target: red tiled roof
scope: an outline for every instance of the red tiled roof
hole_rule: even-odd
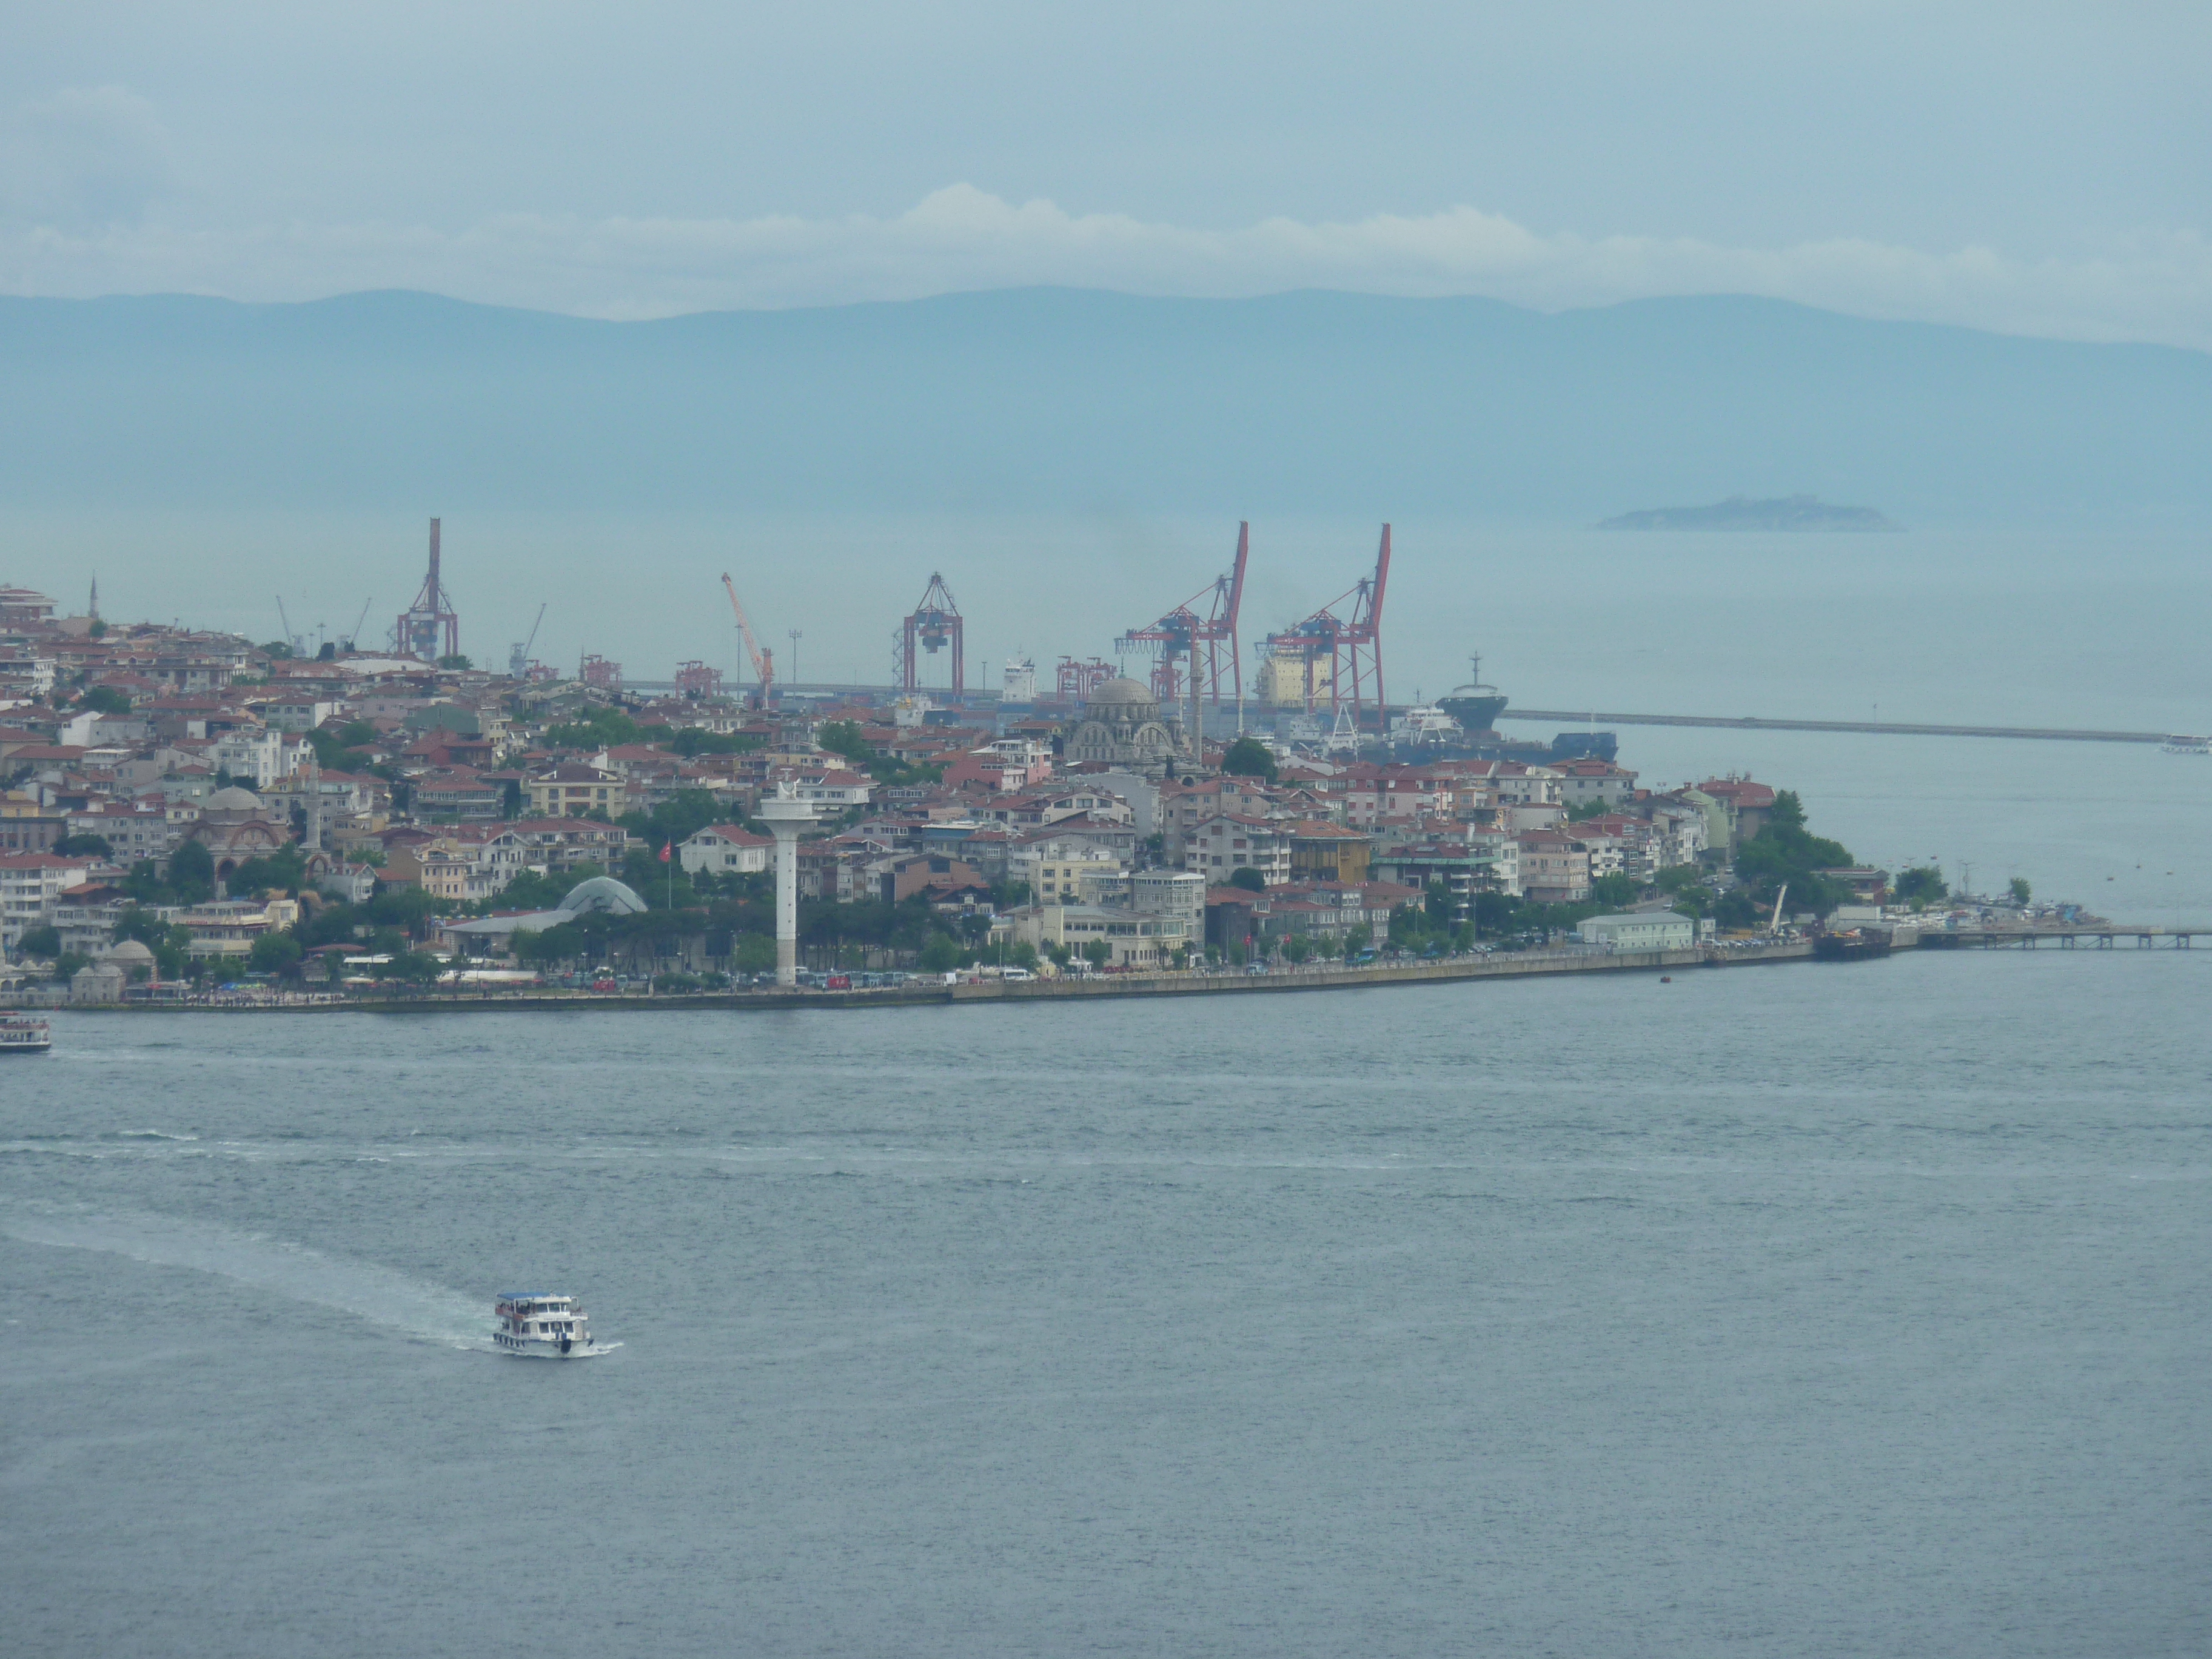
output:
[[[774,837],[752,833],[740,825],[728,824],[708,825],[696,832],[691,839],[696,840],[702,836],[714,836],[732,845],[742,847],[765,847],[774,845]]]

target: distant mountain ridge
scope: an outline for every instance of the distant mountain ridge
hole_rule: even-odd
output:
[[[1811,495],[1754,501],[1739,495],[1705,507],[1644,509],[1601,520],[1596,528],[1611,531],[1722,531],[1893,532],[1902,528],[1874,508],[1825,504]]]
[[[1310,291],[1247,300],[1150,299],[1077,289],[1015,289],[893,303],[608,323],[389,291],[289,306],[172,296],[72,301],[0,297],[0,505],[484,509],[954,510],[1507,516],[1584,525],[1621,500],[1712,499],[1745,489],[1881,501],[1911,521],[2171,522],[2212,520],[2212,356],[2163,347],[2067,343],[1857,319],[1748,298],[1661,299],[1549,315],[1481,299],[1409,300]]]

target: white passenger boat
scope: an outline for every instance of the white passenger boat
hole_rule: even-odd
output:
[[[2162,746],[2165,753],[2199,756],[2212,755],[2212,737],[2190,734],[2170,734]]]
[[[501,1293],[495,1304],[495,1345],[504,1352],[525,1357],[565,1358],[586,1356],[600,1350],[589,1333],[588,1318],[577,1299],[553,1293]]]
[[[52,1046],[49,1022],[43,1018],[9,1015],[0,1018],[0,1053],[41,1054],[49,1051]]]

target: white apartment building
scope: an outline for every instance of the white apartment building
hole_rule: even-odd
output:
[[[1074,905],[1036,905],[1013,913],[1013,936],[1042,951],[1048,945],[1063,946],[1079,953],[1091,942],[1103,940],[1110,951],[1107,965],[1123,969],[1166,966],[1194,939],[1179,919],[1145,914],[1122,908]]]
[[[868,805],[873,785],[869,778],[845,769],[802,775],[796,780],[798,798],[835,811]]]
[[[1553,769],[1560,775],[1559,798],[1569,806],[1585,806],[1592,801],[1601,801],[1610,809],[1622,805],[1632,793],[1638,774],[1603,760],[1592,757],[1561,762]]]
[[[1465,838],[1469,851],[1491,859],[1491,878],[1495,890],[1507,896],[1522,897],[1520,847],[1516,834],[1509,831],[1470,830]]]
[[[217,767],[228,772],[234,780],[258,793],[292,772],[301,744],[299,739],[279,731],[240,729],[225,732],[211,744],[207,756]]]
[[[0,945],[13,954],[24,932],[52,922],[61,893],[84,883],[90,874],[89,859],[40,853],[0,855]]]
[[[1187,936],[1194,939],[1203,935],[1206,877],[1194,872],[1162,870],[1137,871],[1130,878],[1130,903],[1137,911],[1178,919],[1185,924]]]
[[[1184,868],[1204,876],[1210,884],[1227,884],[1238,868],[1250,868],[1259,872],[1267,885],[1287,884],[1291,879],[1291,836],[1270,821],[1224,813],[1200,823],[1185,835]]]
[[[338,713],[342,705],[335,702],[284,696],[258,700],[248,705],[270,729],[297,733],[317,729]]]
[[[677,852],[683,869],[688,873],[758,873],[769,868],[774,846],[773,837],[754,834],[738,825],[725,824],[704,827],[678,846]]]
[[[1118,877],[1127,872],[1124,861],[1109,852],[1077,840],[1049,841],[1014,849],[1009,859],[1009,878],[1029,884],[1033,904],[1068,904],[1080,902],[1085,878]]]

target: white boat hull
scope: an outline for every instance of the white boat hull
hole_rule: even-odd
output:
[[[597,1343],[588,1339],[572,1339],[566,1349],[558,1337],[519,1336],[495,1330],[491,1336],[496,1350],[513,1357],[558,1359],[595,1357],[609,1351],[615,1345]]]

